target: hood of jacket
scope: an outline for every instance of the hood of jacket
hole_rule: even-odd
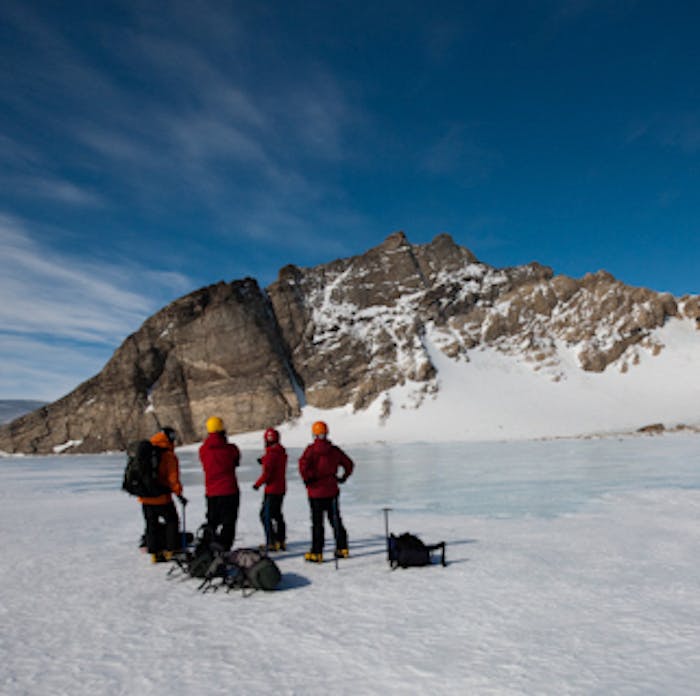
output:
[[[313,449],[315,453],[321,455],[329,453],[333,447],[331,441],[327,438],[315,438],[312,444]]]
[[[174,445],[163,431],[157,433],[150,438],[150,441],[153,445],[162,449],[166,449],[174,452]]]

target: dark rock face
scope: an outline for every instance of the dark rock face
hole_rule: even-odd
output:
[[[424,322],[442,318],[441,300],[453,290],[447,281],[449,275],[478,262],[471,252],[456,245],[448,235],[438,236],[430,245],[412,246],[403,233],[394,233],[381,245],[360,256],[340,260],[311,269],[285,268],[268,290],[281,332],[286,338],[291,359],[304,385],[307,402],[311,405],[326,408],[352,403],[356,409],[365,407],[386,389],[409,380],[424,382],[435,375],[434,367],[421,343]]]
[[[175,426],[185,443],[202,439],[205,419],[214,413],[221,414],[231,432],[261,428],[272,422],[280,422],[299,414],[299,403],[291,384],[286,360],[267,299],[254,280],[247,279],[229,284],[221,283],[197,291],[174,302],[146,321],[138,331],[126,339],[100,373],[60,400],[14,421],[0,430],[0,449],[5,451],[48,453],[72,441],[71,452],[93,452],[124,448],[127,442],[149,436],[158,429],[154,412],[161,424]]]
[[[0,451],[48,453],[67,446],[72,453],[122,449],[128,441],[151,435],[157,422],[174,426],[186,442],[201,440],[207,416],[221,415],[230,433],[264,428],[297,416],[304,401],[321,409],[351,404],[361,410],[395,386],[410,383],[417,393],[416,402],[439,389],[433,356],[438,349],[453,360],[469,360],[469,351],[483,345],[528,361],[556,381],[561,378],[559,355],[562,346],[575,351],[582,369],[599,373],[615,362],[623,372],[636,363],[639,349],[657,352],[662,349],[651,333],[671,316],[700,317],[698,298],[683,298],[681,311],[674,297],[624,285],[603,271],[578,280],[553,274],[551,269],[536,263],[500,270],[479,262],[472,253],[442,234],[426,245],[412,245],[400,231],[364,254],[306,269],[288,265],[264,293],[252,279],[216,284],[180,298],[146,321],[138,331],[127,338],[101,372],[58,401],[0,427]],[[381,418],[390,418],[390,402],[384,398]]]

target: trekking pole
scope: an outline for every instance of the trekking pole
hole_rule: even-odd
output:
[[[385,530],[385,535],[387,547],[387,562],[391,563],[390,550],[390,539],[389,535],[388,514],[393,508],[387,507],[382,508],[384,514]]]
[[[337,498],[334,498],[332,503],[333,519],[334,536],[336,544],[336,551],[334,554],[335,566],[335,570],[338,571],[339,564],[337,552],[338,528]]]
[[[162,430],[162,427],[158,417],[154,409],[149,411],[154,418],[158,431]]]
[[[182,508],[182,516],[183,520],[182,531],[182,552],[184,553],[187,547],[186,538],[186,505],[181,502]]]
[[[263,517],[266,540],[266,555],[269,555],[272,544],[272,530],[271,523],[270,500],[265,496],[263,500]]]

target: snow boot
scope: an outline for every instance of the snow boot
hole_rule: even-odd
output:
[[[322,553],[307,552],[304,557],[305,561],[309,562],[318,563],[323,563],[323,557]]]
[[[161,551],[151,555],[152,564],[153,563],[169,562],[173,557],[173,551]]]
[[[349,556],[349,551],[346,547],[341,549],[336,549],[335,553],[335,557],[338,558],[348,558]]]
[[[286,551],[286,543],[277,541],[272,543],[268,546],[262,543],[258,548],[262,551],[273,552]]]

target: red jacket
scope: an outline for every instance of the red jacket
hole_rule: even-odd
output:
[[[159,432],[149,439],[153,445],[163,450],[159,464],[158,480],[160,484],[168,488],[177,495],[181,494],[183,489],[179,477],[179,464],[178,459],[174,452],[174,448],[173,444],[163,432]],[[169,492],[153,497],[138,497],[139,502],[148,505],[165,505],[171,502],[171,493]]]
[[[333,445],[328,439],[318,438],[306,448],[299,460],[299,470],[302,480],[306,483],[308,498],[325,498],[338,496],[339,491],[338,482],[336,477],[339,467],[343,467],[345,479],[353,473],[354,463],[339,447]]]
[[[235,468],[240,464],[240,453],[238,448],[235,444],[229,443],[224,435],[220,433],[210,433],[199,449],[199,455],[205,478],[205,496],[210,497],[233,495],[239,491]]]
[[[286,493],[286,476],[287,456],[285,448],[281,444],[277,443],[270,446],[266,447],[266,451],[260,461],[262,467],[262,471],[260,476],[254,484],[256,489],[265,483],[265,494],[282,495]]]

